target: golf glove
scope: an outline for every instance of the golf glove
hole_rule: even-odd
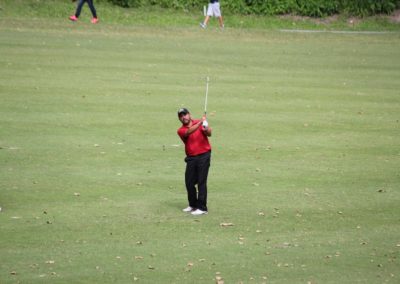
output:
[[[206,129],[208,128],[208,124],[207,120],[204,120],[202,123],[203,128]]]

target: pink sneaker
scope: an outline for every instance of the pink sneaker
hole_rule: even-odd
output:
[[[79,19],[74,15],[73,15],[68,18],[72,21],[76,21]]]
[[[92,24],[94,24],[98,23],[99,19],[98,21],[98,18],[92,18],[91,21]]]

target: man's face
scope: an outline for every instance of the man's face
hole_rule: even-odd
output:
[[[184,125],[188,125],[190,123],[191,119],[190,113],[186,113],[188,114],[183,114],[179,115],[179,119],[182,123]]]

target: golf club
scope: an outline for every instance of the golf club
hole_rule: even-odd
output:
[[[206,80],[206,88],[205,101],[204,114],[206,117],[207,112],[207,108],[208,92],[209,82],[209,78],[207,75]]]

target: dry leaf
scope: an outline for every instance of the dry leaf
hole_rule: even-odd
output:
[[[232,223],[228,223],[222,222],[224,223],[220,223],[220,226],[225,227],[234,226],[234,224]]]
[[[215,281],[216,279],[216,284],[224,284],[224,281],[222,277],[220,276],[216,276]]]
[[[44,263],[48,264],[53,264],[56,262],[53,260],[49,260]]]

